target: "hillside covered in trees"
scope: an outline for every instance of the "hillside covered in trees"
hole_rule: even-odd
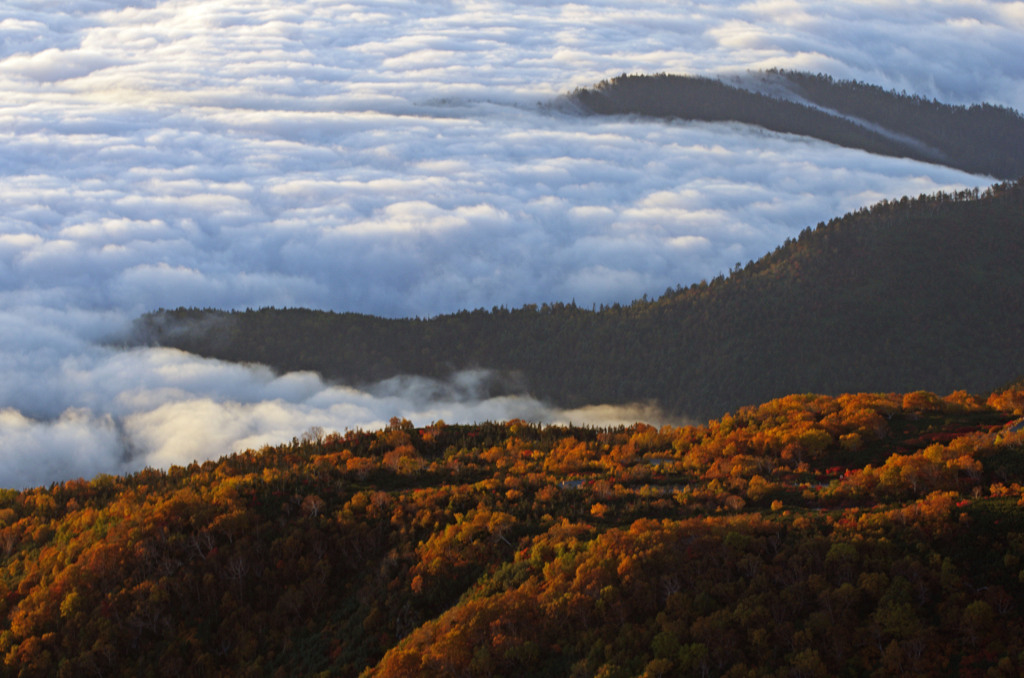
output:
[[[787,71],[772,70],[735,83],[705,77],[670,75],[624,75],[572,93],[568,99],[594,114],[629,114],[714,122],[731,121],[754,125],[777,132],[808,136],[846,147],[863,149],[871,153],[916,159],[1009,180],[1024,176],[1024,117],[1014,109],[986,104],[955,106],[854,81],[835,80],[829,76]]]
[[[1019,676],[1024,667],[1024,391],[1011,390],[980,399],[959,391],[942,398],[930,393],[790,396],[726,415],[703,426],[600,429],[534,426],[524,423],[414,426],[400,419],[376,432],[310,433],[285,445],[248,451],[201,464],[0,492],[0,674],[12,676],[604,676],[889,676],[898,675]]]
[[[228,360],[264,363],[280,371],[313,370],[332,380],[358,385],[406,373],[442,378],[462,368],[494,369],[494,389],[524,390],[565,408],[598,403],[656,402],[669,413],[705,420],[736,408],[792,393],[914,390],[987,392],[1019,376],[1024,359],[1024,199],[1024,182],[998,184],[981,193],[970,191],[883,202],[808,229],[772,253],[709,282],[669,291],[660,298],[593,310],[562,304],[469,311],[427,319],[387,319],[363,315],[294,309],[265,309],[242,312],[190,309],[156,312],[139,319],[135,341],[157,343]]]

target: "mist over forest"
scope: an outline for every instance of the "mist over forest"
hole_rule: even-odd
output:
[[[569,100],[587,111],[602,115],[638,115],[670,120],[744,123],[776,132],[808,136],[841,146],[883,155],[911,158],[1011,180],[1024,175],[1024,162],[1017,151],[1024,147],[1024,117],[1012,108],[984,103],[956,106],[854,81],[836,80],[827,75],[775,70],[728,79],[672,75],[668,74],[622,76],[574,91]]]
[[[1015,2],[949,3],[907,9],[897,2],[851,8],[824,2],[785,7],[774,3],[673,3],[426,6],[421,3],[215,2],[78,2],[60,5],[15,0],[0,21],[0,370],[0,485],[15,487],[202,459],[299,435],[313,425],[334,429],[383,426],[392,416],[467,422],[523,416],[536,421],[563,421],[567,415],[539,400],[509,398],[475,386],[473,374],[450,381],[403,379],[353,388],[333,385],[310,373],[280,374],[153,347],[118,348],[136,316],[163,307],[299,307],[391,317],[428,317],[468,309],[550,303],[623,304],[709,279],[763,255],[812,225],[884,200],[987,186],[996,178],[902,157],[889,157],[740,124],[587,117],[562,107],[565,95],[624,73],[674,73],[733,78],[770,68],[819,73],[956,105],[989,104],[1022,110],[1022,10]],[[637,411],[592,410],[609,422],[635,420]]]
[[[1024,1],[668,1],[552,3],[276,0],[7,0],[0,21],[0,672],[18,678],[98,676],[462,676],[646,678],[687,675],[745,678],[940,676],[1007,678],[1024,675],[1024,74]]]
[[[147,314],[136,323],[136,343],[171,346],[209,357],[270,366],[280,374],[308,369],[340,384],[357,385],[409,375],[443,380],[461,371],[486,369],[477,385],[491,395],[529,396],[562,408],[578,408],[597,402],[620,406],[644,403],[659,421],[706,421],[743,407],[793,393],[900,392],[914,391],[990,393],[1019,378],[1024,360],[1024,300],[1012,291],[1024,288],[1024,180],[975,190],[882,202],[808,229],[764,257],[707,282],[666,291],[661,297],[592,309],[562,303],[459,312],[428,319],[392,319],[297,309],[263,309],[240,312],[181,308]]]

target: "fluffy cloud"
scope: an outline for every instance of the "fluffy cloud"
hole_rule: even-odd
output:
[[[526,415],[531,419],[654,417],[652,411],[558,413],[523,398],[489,398],[470,388],[406,380],[359,392],[323,384],[313,375],[281,375],[153,350],[123,352],[96,345],[146,309],[183,305],[229,307],[298,305],[399,316],[569,299],[581,304],[620,302],[710,277],[764,253],[807,226],[885,197],[988,183],[988,179],[930,165],[867,154],[739,126],[582,118],[560,105],[558,94],[622,72],[689,72],[729,74],[773,66],[818,70],[957,103],[983,100],[1024,109],[1023,2],[761,2],[514,3],[473,0],[463,3],[188,0],[36,2],[13,0],[0,23],[0,266],[0,487],[219,455],[239,446],[290,438],[313,424],[336,428],[377,425],[395,415],[463,421]]]
[[[383,427],[396,414],[422,426],[438,420],[472,422],[518,418],[536,422],[614,425],[645,421],[669,423],[656,407],[648,405],[618,407],[598,406],[562,411],[525,396],[488,396],[486,371],[455,373],[447,382],[407,376],[393,379],[363,390],[326,384],[314,373],[298,373],[276,376],[265,368],[241,366],[200,359],[172,349],[116,350],[90,347],[65,360],[58,371],[42,378],[55,378],[64,398],[81,402],[83,406],[68,406],[57,398],[47,402],[34,418],[12,408],[0,409],[0,474],[6,486],[32,486],[75,477],[90,477],[101,472],[128,472],[148,466],[161,467],[218,457],[230,451],[258,447],[269,442],[286,441],[314,427],[336,430]]]

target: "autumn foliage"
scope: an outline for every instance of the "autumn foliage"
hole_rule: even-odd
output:
[[[421,429],[397,418],[383,431],[304,435],[285,445],[231,455],[214,462],[0,493],[0,676],[288,676],[837,676],[945,675],[1018,676],[1024,667],[1024,433],[1016,430],[1024,393],[1012,390],[981,399],[965,394],[794,395],[733,412],[704,426],[615,428],[543,427],[520,421],[464,426],[437,423]]]

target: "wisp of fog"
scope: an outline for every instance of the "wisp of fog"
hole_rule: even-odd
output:
[[[1024,2],[1004,2],[587,2],[561,3],[160,0],[11,0],[0,22],[0,487],[17,487],[203,459],[290,438],[313,426],[336,429],[383,426],[391,417],[468,422],[512,418],[609,424],[661,417],[649,407],[561,412],[526,396],[488,397],[478,373],[455,375],[445,384],[410,378],[362,389],[327,384],[314,374],[275,375],[265,369],[227,364],[160,348],[117,349],[103,342],[126,332],[134,316],[162,307],[299,306],[391,316],[427,316],[469,308],[574,300],[580,306],[624,302],[719,274],[769,251],[807,226],[884,198],[987,185],[991,179],[919,162],[889,158],[737,125],[584,117],[560,104],[561,94],[618,74],[660,72],[732,75],[772,67],[822,72],[953,103],[988,102],[1024,109]]]

